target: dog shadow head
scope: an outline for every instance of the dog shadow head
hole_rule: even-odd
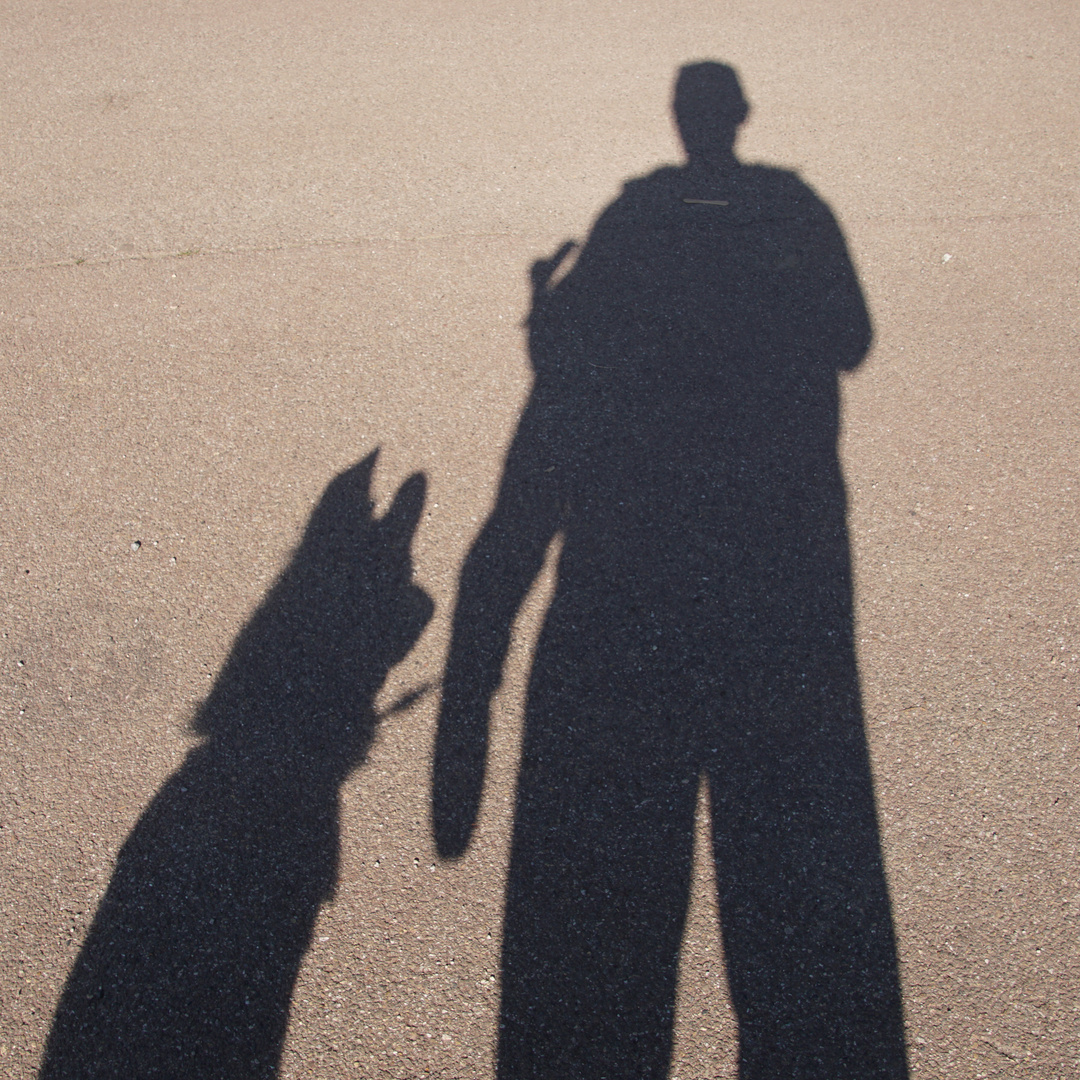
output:
[[[377,451],[337,476],[327,487],[287,568],[241,633],[215,685],[193,724],[197,733],[255,750],[291,751],[328,758],[347,770],[362,760],[375,730],[373,699],[390,671],[415,645],[435,610],[428,595],[414,583],[410,547],[425,504],[426,478],[417,472],[402,484],[385,516],[376,519],[370,492]]]

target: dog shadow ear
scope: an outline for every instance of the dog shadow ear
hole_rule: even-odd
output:
[[[344,532],[355,542],[362,537],[373,521],[373,505],[370,493],[375,466],[379,452],[378,448],[363,459],[334,478],[327,487],[311,515],[297,556],[302,559],[306,548],[313,546],[318,548],[330,538]]]
[[[419,524],[426,498],[427,481],[424,473],[415,473],[405,480],[395,495],[392,504],[379,522],[379,527],[383,540],[391,549],[399,552],[408,551]]]

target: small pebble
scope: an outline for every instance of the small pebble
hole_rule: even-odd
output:
[[[139,550],[141,546],[141,541],[136,540],[131,543],[131,549],[133,552]]]
[[[943,263],[947,262],[951,260],[952,255],[947,253],[943,255],[942,260]]]

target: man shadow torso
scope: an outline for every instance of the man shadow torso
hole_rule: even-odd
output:
[[[463,568],[436,750],[433,825],[443,855],[458,856],[468,843],[482,785],[487,716],[513,619],[554,535],[563,539],[556,586],[531,673],[513,834],[503,946],[499,1073],[502,1077],[664,1077],[670,1064],[677,971],[691,873],[693,822],[701,776],[709,783],[721,921],[744,1080],[906,1076],[897,967],[856,672],[845,496],[837,455],[839,372],[858,365],[870,344],[870,322],[841,233],[825,204],[793,173],[737,162],[732,143],[747,109],[731,68],[701,63],[682,69],[674,105],[690,161],[631,182],[600,218],[570,271],[568,247],[534,267],[529,342],[536,381],[506,463],[497,504]]]

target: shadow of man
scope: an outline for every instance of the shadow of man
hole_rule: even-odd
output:
[[[373,520],[369,492],[374,453],[330,483],[290,564],[243,631],[193,726],[205,738],[156,795],[120,851],[114,874],[61,997],[45,1050],[42,1080],[114,1078],[270,1078],[277,1074],[294,984],[320,907],[333,896],[338,871],[340,785],[365,758],[378,720],[372,703],[390,668],[410,651],[432,615],[432,601],[413,582],[409,545],[422,511],[426,481],[419,473],[405,482],[384,518]]]
[[[528,324],[535,383],[506,462],[496,506],[465,562],[455,616],[434,763],[433,826],[440,853],[454,859],[468,846],[482,792],[489,706],[500,677],[513,619],[556,534],[563,537],[556,589],[538,646],[529,687],[506,900],[497,1072],[503,1077],[664,1077],[670,1064],[678,958],[688,902],[695,803],[703,775],[711,791],[714,851],[729,982],[739,1024],[739,1069],[744,1080],[906,1077],[897,963],[862,716],[855,655],[845,493],[836,451],[839,416],[838,372],[856,367],[871,344],[870,323],[840,230],[823,202],[792,173],[739,162],[733,144],[748,109],[733,69],[700,62],[680,70],[673,105],[688,162],[631,182],[598,220],[575,265],[560,278],[572,244],[533,268],[534,300]]]

